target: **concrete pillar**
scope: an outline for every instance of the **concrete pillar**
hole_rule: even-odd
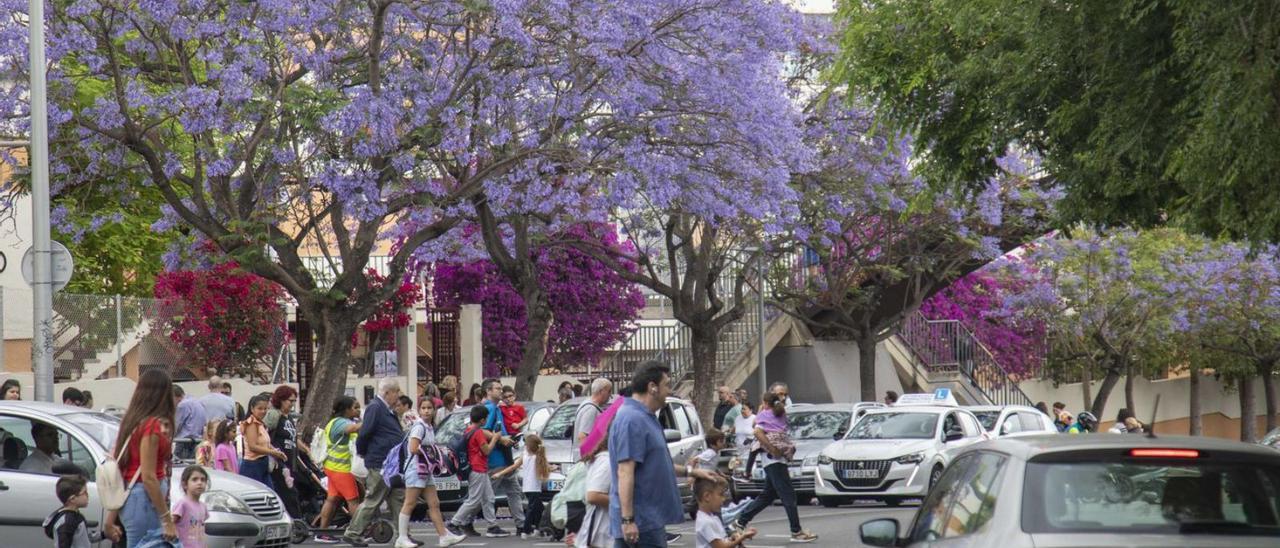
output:
[[[480,383],[483,379],[482,327],[481,306],[477,304],[467,304],[461,306],[459,317],[459,340],[460,362],[459,389],[463,394],[474,383]]]
[[[399,374],[406,377],[406,385],[403,390],[405,395],[416,402],[418,394],[417,364],[416,327],[416,311],[411,307],[401,311],[412,319],[406,327],[398,329],[396,334],[397,362]]]

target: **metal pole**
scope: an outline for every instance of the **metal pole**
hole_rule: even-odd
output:
[[[48,127],[46,97],[43,0],[29,0],[29,46],[31,133],[30,160],[32,183],[34,283],[32,365],[34,375],[35,397],[36,401],[53,401],[53,355],[50,210],[48,159]]]
[[[758,259],[758,273],[759,277],[758,288],[758,305],[757,309],[758,319],[757,339],[758,349],[757,353],[758,359],[758,375],[761,395],[768,389],[766,382],[766,363],[765,332],[764,328],[765,318],[765,311],[764,307],[765,291],[764,256],[763,249],[760,249]]]
[[[4,322],[6,314],[5,315],[4,296],[4,288],[0,286],[0,371],[7,370],[5,358],[5,342],[7,339]]]
[[[121,378],[125,376],[122,358],[123,335],[122,314],[122,298],[118,293],[115,297],[116,325],[116,332],[117,376]]]

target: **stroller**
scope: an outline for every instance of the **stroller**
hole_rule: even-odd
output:
[[[325,478],[323,471],[311,461],[309,457],[296,459],[300,466],[294,472],[294,486],[298,493],[299,503],[303,516],[293,518],[291,541],[295,544],[307,543],[316,533],[343,534],[352,517],[344,504],[338,504],[327,528],[321,529],[311,525],[318,519],[327,495],[326,485],[316,480]],[[391,542],[395,534],[395,527],[391,520],[383,516],[379,507],[379,512],[364,530],[365,536],[372,538],[375,543],[386,544]],[[359,481],[359,485],[363,494],[363,482]]]

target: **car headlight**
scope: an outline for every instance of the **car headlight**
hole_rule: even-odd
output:
[[[924,452],[918,452],[898,457],[895,461],[901,464],[913,464],[922,462],[924,457]]]
[[[202,500],[210,512],[220,512],[249,515],[252,515],[252,511],[238,498],[230,493],[223,491],[209,491],[202,496]]]
[[[817,465],[819,461],[819,456],[811,456],[806,458],[802,462],[802,466],[807,467],[811,467]]]
[[[817,464],[824,465],[828,465],[833,463],[832,458],[826,455],[821,455],[817,457]]]

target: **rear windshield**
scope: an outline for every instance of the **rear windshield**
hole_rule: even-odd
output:
[[[1280,537],[1280,466],[1207,461],[1028,463],[1022,505],[1022,527],[1027,533],[1104,533],[1203,534]]]
[[[566,404],[557,408],[542,430],[541,437],[548,440],[568,440],[570,436],[575,418],[577,409],[580,404]]]
[[[1000,411],[974,411],[973,413],[978,419],[984,429],[988,431],[993,431],[1000,414]]]

